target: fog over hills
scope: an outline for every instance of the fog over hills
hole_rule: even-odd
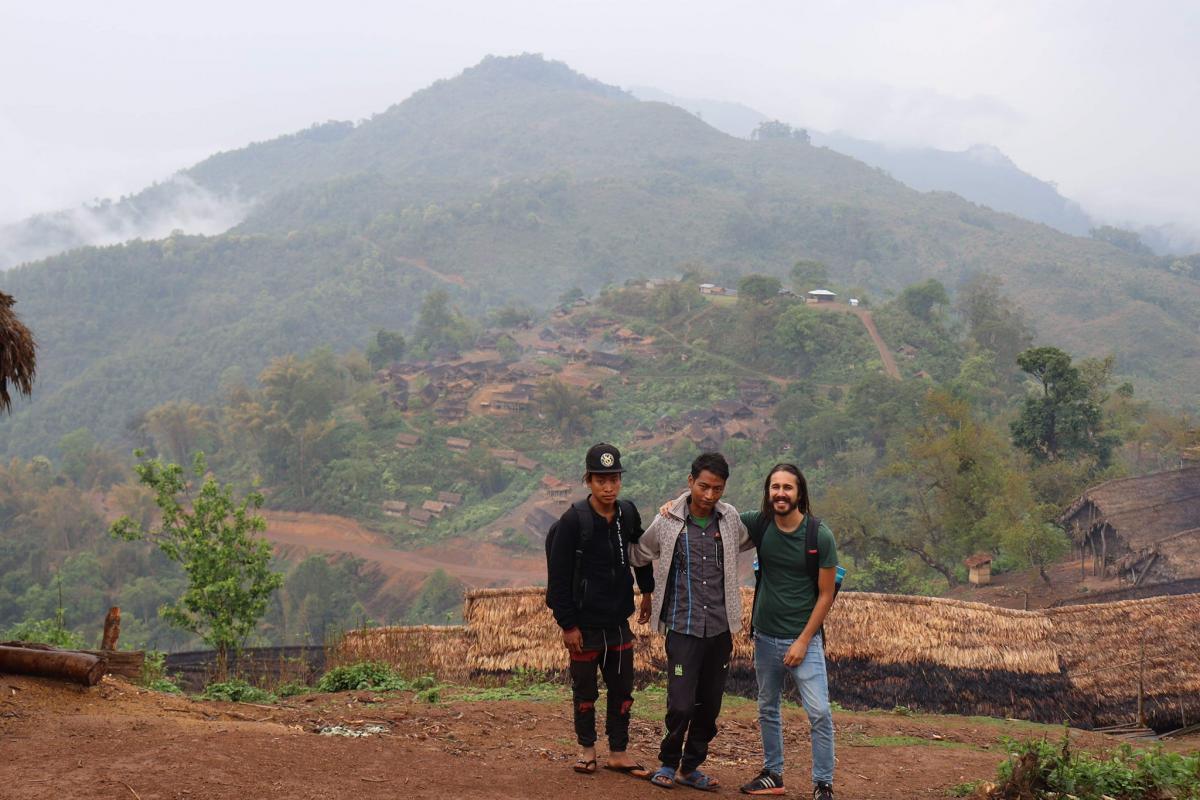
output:
[[[827,133],[808,129],[813,145],[826,147],[883,170],[910,187],[922,191],[951,191],[975,203],[1049,225],[1063,232],[1085,237],[1095,224],[1077,203],[1061,196],[1054,185],[1026,173],[995,147],[980,145],[958,152],[869,141],[842,133]],[[650,87],[638,87],[632,90],[638,98],[669,103],[690,111],[718,129],[735,136],[748,138],[759,123],[769,120],[766,115],[742,104],[695,98],[679,98]]]
[[[8,451],[33,452],[83,423],[103,437],[115,437],[135,414],[169,398],[211,398],[231,368],[250,379],[273,356],[318,347],[361,347],[377,327],[409,329],[424,292],[439,285],[472,314],[513,302],[539,309],[573,286],[591,292],[633,277],[669,276],[694,267],[728,283],[751,271],[784,276],[798,258],[823,261],[835,285],[880,296],[933,276],[951,287],[981,271],[997,275],[1032,317],[1042,338],[1081,354],[1117,353],[1119,371],[1173,402],[1200,389],[1200,284],[1187,274],[1100,241],[1073,237],[943,192],[919,192],[859,160],[794,139],[750,141],[725,134],[680,108],[646,101],[536,56],[487,59],[452,79],[442,80],[360,124],[333,122],[212,156],[183,173],[182,181],[153,187],[126,202],[149,220],[155,191],[179,198],[198,190],[245,216],[226,233],[81,249],[9,270],[4,282],[42,343],[43,372],[34,402],[22,408],[0,434]]]

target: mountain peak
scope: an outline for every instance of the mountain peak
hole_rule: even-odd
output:
[[[561,61],[549,60],[539,53],[525,53],[514,56],[488,55],[478,64],[463,71],[456,80],[471,82],[477,81],[511,83],[528,83],[550,88],[569,89],[614,97],[631,97],[628,93],[617,87],[605,84],[573,70]]]

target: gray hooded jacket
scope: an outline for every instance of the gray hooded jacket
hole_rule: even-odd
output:
[[[677,540],[685,528],[690,494],[685,493],[671,503],[667,517],[656,513],[654,520],[645,530],[638,542],[631,547],[631,564],[638,566],[654,563],[655,587],[666,587]],[[718,528],[720,532],[724,557],[724,584],[725,604],[730,633],[735,634],[740,630],[742,622],[742,603],[738,577],[740,553],[755,548],[735,506],[718,500],[715,510],[721,515]],[[654,593],[652,603],[651,622],[661,634],[667,631],[661,619],[665,590]]]

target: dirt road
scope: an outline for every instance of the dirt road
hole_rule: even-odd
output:
[[[820,310],[855,314],[863,324],[876,347],[884,367],[885,372],[891,377],[898,380],[903,379],[893,354],[878,331],[870,311],[864,308],[845,305],[838,303],[815,303],[808,306]]]
[[[142,690],[112,678],[89,690],[40,679],[0,675],[0,795],[7,800],[86,797],[101,800],[201,800],[277,797],[293,800],[448,798],[559,800],[564,797],[663,798],[663,792],[644,782],[602,770],[586,777],[571,772],[575,750],[565,689],[542,700],[484,700],[479,691],[444,686],[435,705],[403,692],[382,697],[368,692],[295,697],[278,706],[197,702]],[[966,781],[991,777],[1004,756],[999,737],[1060,736],[1058,728],[975,718],[836,712],[838,797],[860,800],[946,799],[950,788]],[[737,784],[754,776],[762,762],[753,702],[727,697],[719,733],[704,769],[724,782],[723,796],[735,795]],[[786,777],[791,797],[808,796],[809,730],[801,709],[784,708]],[[645,764],[652,765],[661,731],[663,692],[636,693],[630,750]],[[320,735],[316,731],[335,724],[356,730],[378,724],[386,733],[360,738]],[[1075,746],[1099,747],[1111,743],[1098,735],[1075,732]]]

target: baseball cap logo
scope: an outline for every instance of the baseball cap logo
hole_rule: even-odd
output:
[[[604,452],[600,457],[600,463],[605,467],[612,467],[615,462],[613,454],[608,452]]]

